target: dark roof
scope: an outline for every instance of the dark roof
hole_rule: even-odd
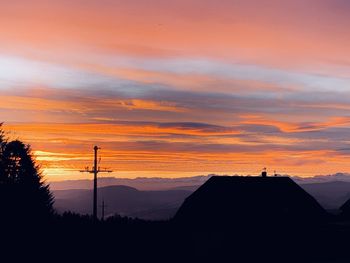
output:
[[[324,217],[327,213],[318,203],[314,198],[288,177],[251,177],[229,176],[213,176],[195,192],[185,200],[175,216],[175,221],[190,224],[201,225],[220,224],[230,224],[234,222],[246,223],[261,222],[301,221],[314,220]]]

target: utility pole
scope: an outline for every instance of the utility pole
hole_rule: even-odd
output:
[[[94,146],[94,165],[92,170],[89,169],[89,167],[86,167],[85,170],[81,170],[80,172],[94,173],[93,186],[93,220],[96,222],[98,218],[97,215],[97,187],[98,173],[104,172],[109,173],[113,172],[111,170],[103,169],[105,170],[100,170],[100,167],[98,167],[98,150],[100,149],[102,149],[97,146]]]
[[[94,149],[94,166],[93,171],[94,175],[93,188],[93,218],[95,222],[97,218],[97,179],[98,169],[97,165],[98,149],[99,149],[98,146],[95,146]]]
[[[101,220],[104,221],[105,217],[105,209],[107,206],[106,207],[105,202],[103,199],[101,207],[102,209],[102,215]]]

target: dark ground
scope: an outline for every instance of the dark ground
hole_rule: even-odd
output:
[[[9,255],[12,263],[17,259],[25,257],[25,263],[33,258],[39,260],[64,262],[69,261],[82,262],[94,260],[98,262],[260,262],[350,262],[349,242],[350,234],[350,222],[339,217],[335,217],[324,223],[317,225],[291,226],[290,224],[268,225],[243,225],[219,226],[207,228],[189,228],[171,221],[151,222],[119,217],[110,218],[106,221],[94,223],[90,217],[67,214],[54,219],[49,223],[21,223],[3,229],[1,237],[2,256]]]

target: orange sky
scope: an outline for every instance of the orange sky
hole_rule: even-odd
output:
[[[155,176],[176,177],[212,173],[258,174],[264,166],[284,174],[307,176],[350,171],[348,163],[350,135],[350,56],[350,4],[343,0],[311,0],[279,1],[275,0],[193,1],[159,1],[64,0],[58,1],[30,0],[26,1],[12,0],[0,5],[0,116],[10,137],[19,138],[30,143],[49,180],[77,179],[89,176],[76,171],[91,164],[92,146],[98,143],[102,148],[102,165],[117,171],[113,175],[122,177]]]

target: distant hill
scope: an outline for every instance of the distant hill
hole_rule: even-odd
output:
[[[142,177],[131,179],[127,178],[105,177],[99,177],[98,182],[99,187],[118,185],[130,186],[139,190],[143,190],[147,191],[154,190],[167,190],[172,189],[178,187],[187,187],[199,186],[209,179],[213,175],[209,174],[210,175],[179,178],[142,178]],[[55,191],[56,190],[83,189],[92,189],[93,184],[91,180],[84,179],[86,180],[72,180],[58,181],[50,182],[50,188]]]
[[[145,177],[131,178],[103,177],[99,178],[99,187],[102,187],[116,185],[123,185],[133,187],[139,190],[167,190],[177,188],[192,187],[198,187],[201,185],[213,176],[218,176],[215,174],[209,174],[207,175],[202,175],[190,177],[176,178],[165,178],[157,177],[143,178]],[[306,177],[290,176],[293,180],[299,184],[337,182],[350,182],[350,174],[346,173],[337,173],[330,175],[319,175],[311,177]],[[50,182],[50,188],[53,190],[84,189],[92,189],[92,180],[85,179],[83,180],[74,180],[56,181]]]
[[[326,175],[318,175],[310,177],[306,177],[290,176],[292,179],[298,183],[322,183],[338,181],[339,182],[350,182],[350,174],[348,173],[334,173],[336,174]]]
[[[98,188],[99,204],[104,200],[106,205],[106,216],[117,213],[121,215],[141,218],[146,219],[167,219],[172,217],[176,212],[178,208],[186,197],[190,195],[192,191],[180,190],[154,191],[140,191],[134,188],[126,186],[110,186],[106,187]],[[71,211],[83,214],[91,214],[92,196],[92,190],[86,189],[73,189],[71,190],[59,190],[53,191],[55,198],[55,208],[60,212]],[[99,211],[101,214],[101,207]]]
[[[198,189],[201,185],[193,185],[191,186],[180,186],[172,188],[171,190],[184,190],[188,191],[193,192]]]
[[[331,182],[315,183],[304,183],[299,185],[318,200],[319,203],[326,209],[339,209],[344,202],[350,198],[350,182],[338,181],[329,181]]]
[[[150,219],[165,219],[175,214],[178,209],[186,197],[196,190],[211,177],[216,175],[212,175],[170,179],[164,178],[143,178],[129,179],[107,178],[99,178],[100,191],[105,197],[106,205],[108,205],[107,214],[119,213],[125,215]],[[334,210],[338,209],[344,202],[350,198],[350,181],[346,181],[350,178],[349,174],[338,174],[326,176],[318,176],[307,178],[292,177],[292,179],[315,198],[325,209]],[[91,213],[91,192],[92,180],[72,180],[68,181],[50,183],[51,187],[54,191],[56,198],[56,202],[55,206],[60,212],[70,210],[81,213]],[[70,190],[59,190],[68,188]]]

